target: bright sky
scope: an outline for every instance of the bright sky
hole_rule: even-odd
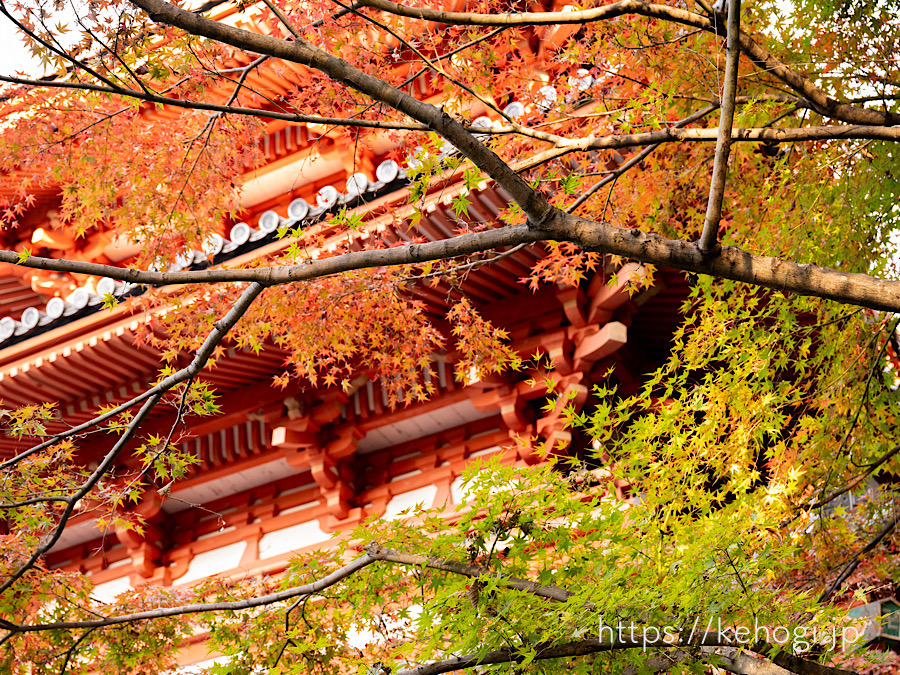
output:
[[[31,74],[42,74],[39,64],[31,58],[31,54],[20,39],[17,27],[4,16],[0,15],[0,54],[0,74],[12,75],[19,71]]]
[[[0,13],[0,74],[7,75],[12,75],[20,71],[32,76],[42,76],[44,72],[37,61],[32,58],[30,53],[19,36],[18,28],[7,18]],[[71,41],[75,41],[79,36],[79,30],[75,22],[74,12],[82,10],[83,0],[69,0],[66,8],[53,14],[54,23],[58,21],[69,25],[72,30],[68,35]],[[193,5],[202,5],[201,0],[191,0],[183,5],[189,8]],[[57,36],[65,44],[67,39]]]

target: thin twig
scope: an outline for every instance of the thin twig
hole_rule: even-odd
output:
[[[117,51],[109,46],[87,26],[83,22],[81,16],[78,14],[73,2],[70,2],[70,7],[75,17],[76,21],[85,33],[95,40],[117,61],[118,61],[135,82],[141,90],[148,94],[155,93],[147,86],[118,53]],[[106,71],[112,73],[110,68],[106,66]]]
[[[0,594],[5,592],[33,567],[39,558],[50,550],[59,539],[78,502],[87,495],[110,469],[117,458],[165,392],[177,384],[195,376],[203,368],[218,344],[245,313],[255,299],[265,288],[260,284],[254,281],[245,290],[226,315],[215,323],[213,328],[189,365],[162,381],[141,395],[146,401],[130,422],[115,444],[80,488],[68,498],[67,503],[54,530],[23,564],[0,586]]]
[[[843,583],[856,569],[861,561],[862,556],[871,551],[889,534],[893,531],[898,522],[900,522],[900,512],[885,524],[881,531],[862,548],[856,553],[852,557],[835,580],[822,594],[818,600],[819,604],[826,602],[840,587]]]
[[[83,633],[67,650],[62,664],[60,668],[60,675],[65,675],[70,660],[81,643],[97,630],[97,628],[90,628]]]
[[[74,68],[83,70],[110,87],[117,87],[115,83],[101,75],[88,66],[74,58],[63,49],[47,42],[14,17],[7,9],[5,3],[0,2],[0,12],[10,20],[20,31],[58,56],[72,64]]]
[[[194,379],[193,375],[186,381],[180,400],[175,419],[170,429],[166,439],[159,450],[147,461],[146,465],[136,477],[130,481],[123,491],[126,495],[151,469],[156,459],[158,458],[169,448],[176,429],[183,420],[183,414],[187,396]]]
[[[158,393],[149,398],[131,421],[126,429],[103,460],[80,488],[66,500],[66,506],[60,516],[59,521],[51,534],[47,536],[27,560],[0,585],[0,595],[6,592],[34,566],[41,557],[52,549],[61,536],[78,502],[85,497],[110,469],[115,461],[159,400],[162,394]]]
[[[299,39],[302,37],[300,33],[291,23],[283,12],[269,0],[263,0],[263,2],[268,9],[277,17],[282,24],[291,34],[294,38]],[[343,8],[349,12],[351,9],[342,5]]]
[[[116,85],[104,86],[86,83],[61,82],[37,80],[6,75],[0,75],[0,81],[34,87],[61,89],[73,89],[103,93],[181,108],[242,115],[267,119],[274,119],[300,123],[324,124],[395,130],[430,130],[425,124],[342,118],[305,115],[210,103],[169,97],[120,88]]]
[[[874,462],[867,464],[868,468],[843,487],[831,493],[805,508],[805,510],[814,510],[822,507],[844,494],[854,489],[859,485],[870,475],[883,464],[889,460],[900,452],[900,445],[893,448],[884,454]]]

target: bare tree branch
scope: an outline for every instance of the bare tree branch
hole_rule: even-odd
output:
[[[115,87],[108,87],[86,83],[36,80],[5,75],[0,75],[0,81],[27,86],[55,89],[74,89],[127,97],[149,102],[187,109],[208,111],[301,123],[335,125],[394,130],[428,130],[427,126],[420,124],[359,119],[316,116],[273,111],[199,101],[174,98]]]
[[[725,187],[731,144],[731,134],[733,122],[739,65],[740,0],[729,0],[727,32],[726,61],[717,141],[707,210],[699,243],[700,250],[707,254],[713,254],[717,246],[717,238]]]
[[[820,596],[818,602],[823,603],[829,600],[840,588],[844,581],[855,571],[865,554],[875,549],[883,539],[893,531],[900,520],[900,513],[898,513],[886,523],[876,536],[871,539],[865,546],[855,553],[852,557],[846,564],[838,576]]]
[[[17,625],[3,620],[3,627],[15,633],[27,633],[54,630],[93,629],[138,622],[160,618],[208,612],[233,611],[269,605],[298,597],[318,593],[332,586],[376,561],[365,554],[317,581],[274,593],[241,600],[194,604],[174,607],[163,607],[125,615],[80,621],[59,622],[47,624]]]

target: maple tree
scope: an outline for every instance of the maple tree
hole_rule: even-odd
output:
[[[735,672],[841,673],[854,666],[889,672],[897,662],[858,666],[862,656],[822,639],[845,630],[841,594],[895,578],[896,499],[885,489],[844,518],[824,517],[822,507],[872,478],[895,479],[897,320],[900,297],[891,242],[897,226],[898,36],[893,2],[793,3],[794,16],[778,2],[611,2],[583,8],[480,1],[410,6],[385,0],[321,3],[265,0],[213,21],[214,2],[192,10],[163,0],[106,0],[77,7],[62,26],[49,3],[0,3],[53,76],[41,79],[6,73],[5,116],[0,136],[4,221],[12,229],[25,218],[39,188],[60,190],[59,221],[79,238],[101,231],[126,235],[144,247],[132,268],[0,250],[0,261],[40,270],[102,276],[164,289],[139,301],[165,308],[166,345],[196,352],[188,368],[166,370],[152,389],[4,462],[1,500],[11,534],[4,537],[0,594],[3,665],[9,672],[92,672],[100,662],[123,672],[163,672],[187,637],[205,631],[210,648],[230,658],[213,672],[400,672],[421,675],[473,668],[700,672],[713,663]],[[285,378],[346,385],[361,361],[388,383],[392,405],[429,396],[417,377],[443,338],[403,288],[456,275],[533,242],[550,242],[527,282],[579,285],[597,267],[635,260],[645,264],[638,285],[652,285],[656,265],[696,274],[668,360],[634,395],[598,386],[589,409],[567,411],[569,425],[592,438],[594,453],[575,462],[561,458],[523,471],[493,465],[468,473],[466,508],[453,513],[420,511],[412,521],[369,522],[323,553],[296,559],[284,575],[229,588],[212,581],[181,591],[147,586],[98,609],[86,578],[44,568],[41,559],[87,500],[116,516],[146,482],[176,479],[189,460],[165,438],[142,438],[145,472],[124,488],[107,475],[155,405],[215,414],[213,393],[193,382],[228,337],[240,346],[276,342],[291,355]],[[348,232],[347,248],[314,257],[318,234],[286,227],[287,248],[242,266],[172,271],[169,266],[236,217],[241,178],[262,161],[255,141],[267,120],[323,125],[362,147],[383,133],[403,147],[413,225],[422,215],[421,198],[436,186],[460,184],[453,207],[465,214],[467,192],[490,180],[512,197],[501,227],[466,228],[443,241],[356,246],[352,235],[364,225],[351,213],[338,213],[331,224]],[[459,352],[458,376],[531,366],[462,298],[447,317]],[[94,469],[76,462],[74,440],[98,426],[119,434],[112,449]],[[782,646],[771,635],[736,645],[720,636],[721,626],[784,626],[793,640]],[[6,411],[10,433],[39,438],[50,406]],[[290,80],[288,93],[274,97],[252,85],[251,74]],[[618,481],[637,495],[627,508],[606,493]],[[383,635],[360,650],[349,636],[366,630]],[[413,94],[420,80],[435,94],[429,103]],[[601,630],[620,623],[638,627],[624,633]],[[154,115],[163,105],[180,115]]]

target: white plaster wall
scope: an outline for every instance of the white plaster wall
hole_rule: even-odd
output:
[[[179,668],[176,672],[180,675],[201,675],[216,665],[224,665],[228,663],[229,657],[225,656],[221,656],[216,658],[208,659],[186,666]]]
[[[259,559],[264,559],[327,541],[331,538],[330,534],[322,531],[317,520],[312,520],[265,534],[259,541]]]
[[[433,485],[426,486],[393,496],[387,504],[385,513],[383,517],[386,519],[392,519],[397,517],[403,512],[414,507],[418,504],[422,504],[426,508],[431,508],[434,504],[438,488]]]
[[[187,572],[174,582],[179,585],[199,580],[237,567],[242,557],[247,544],[243,541],[195,555],[189,564]]]

